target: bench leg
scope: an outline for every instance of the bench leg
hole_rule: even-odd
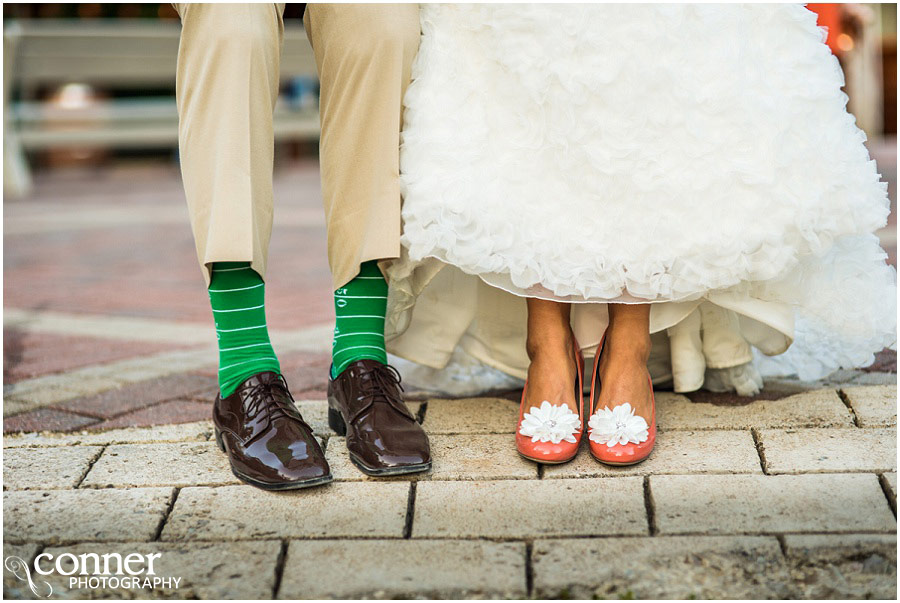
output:
[[[3,149],[3,167],[4,171],[3,182],[4,198],[8,199],[25,197],[31,192],[33,185],[31,174],[28,164],[18,137],[16,133],[10,132],[11,128],[6,130]]]
[[[27,161],[24,154],[18,134],[10,117],[11,113],[13,74],[16,64],[16,52],[21,34],[21,29],[16,22],[12,21],[4,26],[3,39],[4,56],[3,93],[4,106],[3,111],[4,137],[3,149],[4,189],[4,198],[18,198],[26,196],[32,190],[32,180]]]

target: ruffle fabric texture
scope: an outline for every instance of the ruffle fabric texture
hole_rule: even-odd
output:
[[[872,232],[887,223],[888,193],[864,144],[865,136],[846,109],[842,69],[824,42],[814,14],[799,5],[628,5],[422,5],[423,38],[405,101],[401,154],[404,207],[403,258],[391,268],[400,290],[414,296],[416,287],[402,282],[431,257],[515,294],[574,302],[661,302],[694,300],[716,291],[792,305],[796,310],[795,363],[805,364],[805,375],[871,362],[873,352],[896,342],[895,274]]]

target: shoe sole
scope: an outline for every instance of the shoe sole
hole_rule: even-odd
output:
[[[351,462],[361,471],[365,474],[372,477],[384,477],[401,475],[424,472],[432,469],[432,461],[415,465],[408,465],[399,467],[381,468],[372,468],[365,465],[351,452],[349,454]]]
[[[650,455],[648,454],[647,456],[635,461],[625,462],[615,462],[611,461],[603,460],[592,454],[590,455],[599,463],[611,466],[629,466],[636,465],[648,459]]]
[[[527,460],[532,461],[536,463],[547,465],[559,465],[567,463],[573,460],[575,456],[567,459],[551,461],[552,460],[541,459],[528,456],[524,454],[517,450],[519,456]]]
[[[296,482],[274,483],[259,482],[240,473],[232,467],[232,472],[237,478],[246,483],[257,488],[270,491],[281,491],[305,489],[321,485],[327,484],[333,481],[333,477],[331,474],[318,478]]]
[[[330,472],[328,475],[308,480],[276,483],[261,482],[245,475],[240,472],[229,462],[230,468],[234,476],[240,480],[252,486],[265,490],[274,491],[295,490],[309,488],[329,483],[333,481],[333,476]],[[220,450],[228,456],[226,448],[219,432],[215,430],[215,440]]]

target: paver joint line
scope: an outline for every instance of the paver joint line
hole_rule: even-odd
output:
[[[886,476],[883,473],[878,475],[880,485],[890,508],[895,518],[897,517],[897,510],[896,501],[893,496],[891,488]]]
[[[108,445],[103,445],[100,450],[88,463],[88,465],[78,481],[74,487],[76,489],[80,488],[82,483],[90,472],[94,465],[99,459],[105,451]]]
[[[787,545],[785,540],[785,536],[783,534],[779,534],[775,536],[775,537],[778,542],[781,552],[782,556],[786,558],[787,556]]]
[[[530,599],[533,595],[534,581],[533,556],[533,541],[526,541],[525,554],[526,585],[527,594]]]
[[[427,410],[428,404],[427,399],[421,403],[418,411],[416,415],[416,420],[419,424],[423,424],[424,422]]]
[[[561,539],[574,540],[643,539],[664,539],[674,537],[770,537],[806,535],[815,536],[832,536],[852,534],[869,535],[889,535],[897,533],[891,530],[854,529],[832,531],[810,530],[784,531],[735,531],[711,533],[702,531],[687,531],[669,534],[645,534],[623,533],[591,534],[541,535],[533,537],[532,542],[552,541]],[[299,537],[291,536],[287,540],[297,540],[322,542],[333,541],[337,542],[350,541],[394,541],[399,543],[406,541],[455,541],[505,543],[526,542],[521,537],[509,536],[429,535],[427,537],[407,539],[401,536],[385,535],[359,536],[325,536],[311,535]],[[211,538],[202,538],[159,540],[163,544],[188,544],[192,543],[205,544],[219,542],[256,542],[273,541],[273,536],[260,536],[256,537],[225,539],[219,537]],[[28,540],[10,540],[15,544],[26,544]],[[157,541],[140,541],[136,540],[132,542],[148,543]],[[77,541],[66,541],[71,545]]]
[[[760,462],[760,466],[763,474],[768,475],[769,473],[765,456],[765,449],[758,429],[754,427],[750,429],[751,434]]]
[[[174,489],[162,518],[161,519],[153,539],[154,542],[159,542],[166,523],[171,514],[181,489],[179,486]]]
[[[412,531],[414,522],[415,504],[416,491],[417,481],[411,481],[410,484],[409,497],[408,502],[406,519],[403,531],[403,539],[410,539],[412,535]]]
[[[838,396],[847,408],[851,416],[854,426],[861,427],[859,419],[846,392],[840,387],[837,391]]]
[[[274,568],[275,574],[275,578],[273,587],[272,598],[277,600],[281,586],[288,550],[289,542],[287,539],[282,539],[279,554]]]
[[[656,535],[658,531],[655,520],[655,511],[650,482],[650,475],[643,477],[643,488],[645,508],[647,516],[648,528],[649,534],[651,537]]]

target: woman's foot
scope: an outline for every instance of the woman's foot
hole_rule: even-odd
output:
[[[581,393],[576,391],[576,381],[581,384],[579,372],[583,370],[583,359],[575,344],[569,323],[569,304],[532,299],[528,299],[528,329],[527,350],[531,361],[520,407],[519,421],[516,430],[516,446],[520,455],[536,462],[553,464],[567,462],[576,456],[585,425],[581,413]]]
[[[650,349],[649,322],[649,305],[610,305],[610,324],[604,336],[601,350],[596,362],[592,387],[592,414],[588,421],[591,454],[599,461],[611,465],[630,465],[644,461],[655,446],[656,430],[652,386],[647,366]],[[598,378],[600,389],[596,390]]]
[[[526,411],[533,406],[540,407],[543,401],[548,401],[552,404],[564,404],[577,414],[580,410],[575,396],[576,362],[571,333],[563,341],[543,346],[533,354],[529,354],[531,361],[528,371],[528,387],[525,393],[526,399]]]
[[[600,391],[594,410],[602,409],[607,407],[611,409],[626,402],[630,404],[636,416],[642,416],[649,425],[652,417],[652,393],[649,373],[647,367],[650,349],[649,331],[643,334],[626,332],[617,332],[611,327],[606,333],[599,362],[598,372],[600,384]]]
[[[526,413],[532,407],[540,407],[543,401],[548,401],[552,404],[567,405],[576,415],[580,412],[579,403],[576,399],[576,361],[572,331],[569,325],[568,304],[529,299],[529,327],[526,347],[530,361],[527,386],[525,394],[525,407]]]

